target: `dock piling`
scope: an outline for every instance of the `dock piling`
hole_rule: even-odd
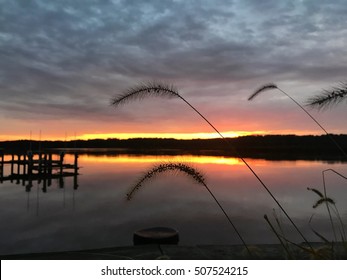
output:
[[[16,184],[22,184],[27,187],[26,190],[30,191],[33,181],[36,181],[40,184],[43,180],[43,189],[45,192],[52,183],[52,179],[58,179],[59,185],[60,188],[64,188],[64,177],[73,176],[74,178],[74,189],[77,189],[78,161],[78,154],[74,153],[74,164],[64,163],[64,159],[65,153],[63,152],[58,153],[58,159],[53,157],[54,154],[50,151],[46,152],[42,151],[35,152],[31,151],[27,151],[27,153],[11,153],[7,161],[4,156],[5,152],[0,149],[0,182],[9,181],[13,182],[15,180]],[[5,174],[5,165],[10,165],[10,174]]]

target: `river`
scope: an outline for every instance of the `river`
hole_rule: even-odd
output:
[[[266,191],[240,160],[236,158],[209,156],[185,156],[121,155],[99,155],[85,154],[79,156],[79,174],[77,178],[70,177],[64,178],[64,182],[56,180],[43,192],[43,183],[35,182],[29,192],[23,185],[15,182],[5,181],[0,185],[0,254],[7,254],[75,250],[132,245],[133,232],[139,229],[160,226],[172,227],[179,231],[180,244],[190,245],[205,244],[240,244],[240,240],[212,197],[205,188],[183,173],[165,173],[146,181],[130,201],[126,201],[126,195],[137,180],[156,164],[180,162],[192,166],[204,174],[208,186],[225,210],[248,244],[279,243],[264,218],[265,213],[277,228],[276,216],[285,236],[294,243],[303,241]],[[261,159],[245,159],[268,187],[309,241],[321,241],[313,229],[329,239],[334,239],[326,205],[322,204],[314,210],[312,206],[320,197],[306,188],[316,188],[323,192],[322,170],[332,169],[346,176],[347,170],[347,163],[299,160],[295,161],[273,161]],[[324,171],[327,190],[327,196],[333,198],[344,223],[347,223],[347,181],[332,171]],[[339,221],[332,212],[337,233],[339,238]],[[73,155],[66,155],[66,162],[73,161]]]

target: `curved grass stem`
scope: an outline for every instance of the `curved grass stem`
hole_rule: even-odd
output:
[[[267,192],[274,201],[282,211],[293,226],[299,234],[304,240],[307,244],[311,244],[308,241],[286,211],[270,190],[254,170],[248,163],[238,152],[233,146],[230,146],[233,150],[237,156],[245,165],[258,181]],[[190,107],[202,118],[206,121],[221,138],[229,144],[231,144],[230,143],[227,138],[224,137],[217,128],[208,121],[206,117],[205,117],[192,105],[184,98],[182,96],[178,96]]]
[[[218,200],[210,189],[205,182],[205,179],[201,172],[192,167],[182,163],[168,163],[166,164],[160,164],[155,166],[144,174],[137,182],[133,187],[127,196],[127,200],[131,200],[135,192],[148,180],[153,178],[157,175],[164,172],[174,172],[178,171],[183,173],[187,175],[192,178],[196,182],[204,186],[216,203],[236,233],[249,254],[251,256],[252,256],[251,252],[245,241],[239,231],[230,218]]]
[[[325,198],[327,198],[326,184],[325,175],[326,172],[332,172],[341,177],[342,178],[347,180],[347,177],[336,171],[335,170],[330,168],[322,171],[322,175],[324,194]],[[345,240],[346,238],[346,234],[344,229],[344,225],[338,210],[335,203],[334,204],[335,212],[340,224],[341,228],[342,235],[342,239]],[[330,209],[328,202],[329,201],[326,201],[326,205],[329,215],[332,225],[333,227],[333,224]],[[333,229],[335,237],[336,239],[336,235],[334,227],[333,228]]]
[[[158,95],[158,96],[179,98],[183,101],[201,117],[222,139],[229,144],[231,144],[209,120],[206,117],[181,95],[178,92],[174,87],[159,83],[151,83],[147,84],[142,84],[136,87],[130,89],[121,95],[116,97],[112,100],[111,104],[115,106],[121,105],[128,101],[128,100],[141,99],[147,96]],[[253,169],[244,158],[240,156],[240,155],[232,145],[229,146],[234,150],[237,156],[245,165],[271,197],[282,211],[293,226],[306,243],[311,246],[307,239],[305,237],[286,211],[275,197],[270,190]],[[264,89],[274,88],[274,85],[269,85]]]
[[[307,116],[313,120],[328,137],[333,144],[338,148],[343,155],[347,158],[347,154],[344,150],[336,141],[328,131],[311,115],[303,106],[287,93],[276,85],[272,83],[271,83],[261,87],[252,94],[247,100],[251,100],[264,91],[274,89],[276,89],[282,93],[295,103]]]

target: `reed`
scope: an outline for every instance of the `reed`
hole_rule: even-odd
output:
[[[296,256],[295,256],[290,252],[288,244],[292,245],[302,250],[302,252],[308,253],[312,258],[317,259],[331,259],[331,254],[327,255],[326,252],[328,248],[330,254],[330,245],[329,247],[325,246],[318,248],[313,248],[310,244],[306,244],[310,247],[309,248],[291,241],[285,237],[282,233],[278,232],[272,224],[270,220],[267,215],[264,215],[264,218],[270,227],[273,232],[279,240],[286,253],[288,257],[295,259],[298,257]],[[287,244],[287,245],[282,241],[284,240]]]
[[[276,89],[286,96],[296,104],[303,112],[317,124],[324,133],[328,136],[330,140],[340,151],[347,159],[347,154],[344,150],[335,140],[329,132],[310,114],[303,106],[287,93],[276,85],[277,84],[271,83],[269,83],[262,86],[256,90],[253,94],[249,96],[248,100],[250,101],[252,100],[260,94],[264,92],[269,90]]]
[[[282,240],[282,236],[284,236],[281,227],[280,229],[282,233],[283,234],[278,233],[277,231],[266,214],[265,216],[264,214],[264,218],[266,222],[267,222],[270,227],[271,231],[275,234],[280,243],[286,254],[289,259],[294,259],[289,249],[287,240],[285,239]],[[283,240],[285,240],[286,242],[285,244]],[[276,220],[276,217],[275,218]],[[277,220],[276,221],[277,223]]]
[[[330,204],[335,205],[335,201],[332,199],[328,197],[323,197],[325,198],[318,199],[314,205],[311,207],[316,208],[322,204],[325,203],[329,205]]]
[[[332,87],[332,88],[328,90],[324,90],[319,94],[315,96],[311,97],[306,101],[306,105],[310,107],[319,109],[319,110],[328,108],[334,105],[336,105],[347,99],[347,82],[343,83],[339,83],[341,84],[338,86]]]
[[[137,181],[131,189],[127,196],[127,200],[131,200],[133,197],[136,191],[140,189],[145,183],[147,181],[154,178],[160,174],[169,172],[170,173],[182,173],[193,179],[197,183],[205,187],[227,219],[230,224],[233,228],[248,252],[250,256],[252,255],[247,245],[239,231],[230,218],[222,206],[213,193],[207,185],[204,177],[202,173],[195,168],[186,164],[182,163],[165,163],[156,165],[149,170],[141,177]]]
[[[335,215],[338,220],[340,226],[339,229],[342,241],[346,241],[346,235],[344,227],[345,227],[340,214],[336,205],[336,202],[331,198],[327,196],[327,191],[325,175],[328,172],[332,172],[342,178],[347,180],[347,177],[338,172],[333,169],[327,169],[322,171],[323,189],[323,193],[317,189],[313,188],[307,188],[308,190],[313,192],[318,195],[319,198],[317,200],[313,205],[312,208],[317,208],[322,205],[325,204],[329,215],[329,218],[334,236],[336,243],[337,241],[337,236],[331,212],[331,208],[333,210]]]
[[[318,195],[319,199],[313,204],[312,208],[316,208],[322,204],[325,203],[329,216],[329,218],[331,225],[335,241],[337,241],[337,237],[334,224],[331,213],[329,203],[335,205],[335,204],[334,200],[326,196],[326,194],[325,183],[324,186],[324,194],[317,189],[315,188],[307,188],[307,190],[311,191]],[[311,216],[310,223],[312,219],[312,217]],[[324,178],[323,181],[324,182]]]
[[[330,168],[322,171],[322,176],[323,184],[324,196],[327,197],[326,182],[325,175],[327,172],[331,172],[336,175],[346,180],[347,180],[347,177],[343,175],[335,170]],[[337,207],[335,203],[333,203],[333,207],[335,214],[339,221],[341,230],[341,236],[343,241],[346,241],[346,235],[344,227],[345,227],[340,214]],[[328,206],[328,202],[326,202],[327,208],[329,208]]]
[[[331,242],[325,237],[313,228],[312,223],[314,215],[315,214],[312,214],[309,220],[309,226],[313,233],[321,239],[324,243],[328,244],[332,244],[332,242]]]
[[[281,236],[285,236],[285,234],[284,229],[282,225],[282,221],[278,215],[275,209],[273,209],[273,216],[277,225],[279,232],[283,235]],[[286,245],[289,251],[289,247],[288,245],[290,244],[286,243]],[[281,214],[281,212],[278,213]]]
[[[195,168],[183,163],[161,163],[163,164],[156,165],[149,170],[136,182],[127,195],[127,200],[131,200],[136,191],[140,189],[144,184],[144,183],[150,179],[154,179],[157,176],[162,173],[169,173],[167,172],[176,173],[182,173],[193,179],[196,182],[204,186],[209,190],[205,182],[205,179],[202,173]]]
[[[225,142],[230,143],[208,119],[202,114],[190,103],[181,95],[178,92],[175,87],[163,83],[157,82],[153,82],[149,83],[143,83],[127,90],[122,94],[113,98],[111,101],[111,105],[117,107],[126,103],[129,101],[142,99],[149,96],[155,96],[173,98],[179,98],[198,114]],[[275,197],[270,190],[253,169],[244,158],[241,157],[236,150],[231,144],[230,146],[237,155],[237,156],[245,165],[271,197],[278,206],[283,212],[287,218],[299,234],[304,240],[308,245],[309,243],[305,237],[299,229],[286,211]],[[271,84],[262,89],[259,93],[267,89],[274,88],[275,84]]]

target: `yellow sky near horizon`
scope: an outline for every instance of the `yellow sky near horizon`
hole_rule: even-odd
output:
[[[185,140],[188,139],[204,139],[217,138],[220,136],[216,133],[210,133],[90,133],[78,135],[52,136],[45,136],[44,134],[38,135],[12,135],[0,135],[0,141],[23,140],[51,140],[72,141],[76,139],[80,140],[103,139],[112,139],[116,138],[119,139],[142,138],[172,138]],[[221,134],[225,137],[235,137],[251,135],[258,134],[264,134],[264,131],[251,132],[241,131],[228,131]]]
[[[39,141],[39,140],[58,141],[88,140],[97,139],[120,139],[143,138],[172,138],[181,140],[198,139],[211,139],[221,137],[215,132],[187,133],[96,133],[76,134],[54,135],[45,135],[43,131],[42,133],[29,133],[26,135],[0,135],[0,141],[30,140]],[[287,135],[314,135],[318,134],[314,131],[307,131],[304,133],[296,131],[290,130],[283,130],[279,131],[222,131],[221,133],[224,137],[228,138],[232,138],[244,136],[257,135],[280,135],[278,134]]]

